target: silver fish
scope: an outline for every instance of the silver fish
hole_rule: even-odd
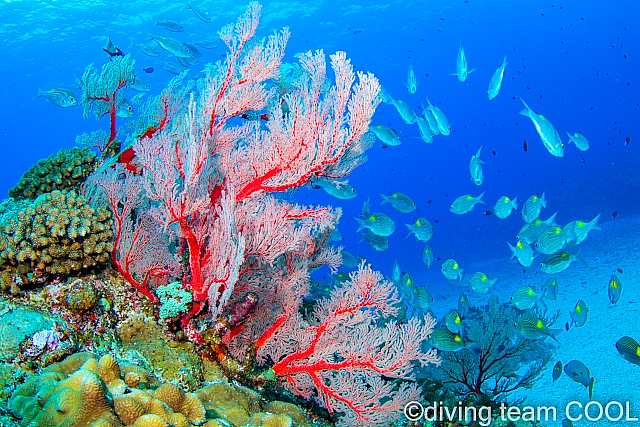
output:
[[[464,271],[454,259],[447,259],[441,266],[441,271],[444,276],[449,280],[457,280],[462,281],[464,275]]]
[[[450,122],[444,114],[441,109],[431,103],[427,97],[428,108],[427,106],[428,111],[432,114],[436,122],[439,132],[444,136],[450,136]]]
[[[134,43],[132,46],[136,47],[140,52],[146,55],[154,57],[159,55],[159,53],[153,46],[146,44],[139,43],[139,44]]]
[[[460,41],[460,46],[456,62],[456,73],[450,74],[456,76],[461,83],[464,83],[471,72],[475,71],[475,68],[469,70],[467,61],[462,41]]]
[[[392,99],[392,103],[403,120],[407,124],[412,124],[416,122],[417,117],[415,113],[407,103],[400,99]]]
[[[554,213],[551,217],[546,220],[539,220],[537,219],[530,223],[523,226],[520,230],[517,236],[518,240],[526,244],[532,243],[536,241],[548,226],[556,225],[555,220],[557,213]]]
[[[430,144],[433,142],[433,134],[431,130],[430,126],[427,120],[424,116],[416,116],[416,123],[418,126],[419,132],[422,139],[425,143]]]
[[[514,293],[511,298],[511,302],[517,309],[522,310],[526,310],[530,309],[538,303],[540,303],[546,306],[543,299],[544,293],[538,293],[532,288],[528,286],[524,286],[517,289]]]
[[[603,231],[601,227],[598,224],[600,217],[599,213],[593,220],[587,223],[580,221],[573,221],[568,224],[564,227],[570,229],[575,238],[571,245],[576,245],[584,241],[589,235],[590,231],[595,230]]]
[[[463,331],[464,327],[463,326],[462,319],[458,312],[453,310],[446,315],[444,319],[446,328],[451,332],[455,334],[459,334],[460,336],[464,336]]]
[[[479,186],[483,183],[484,177],[481,165],[485,163],[480,159],[480,157],[482,146],[478,150],[476,154],[471,157],[470,164],[469,166],[470,170],[471,179],[475,185]]]
[[[500,91],[505,69],[508,63],[507,60],[507,56],[505,55],[502,65],[495,71],[490,80],[489,87],[487,92],[489,100],[493,99],[497,96]]]
[[[521,213],[523,220],[527,223],[531,223],[539,217],[541,209],[547,207],[547,202],[545,198],[545,192],[543,192],[543,196],[539,197],[537,195],[533,195],[528,198],[524,204]]]
[[[519,264],[526,268],[530,267],[535,257],[534,252],[530,245],[519,240],[516,243],[515,247],[507,242],[513,254],[511,258],[515,256]]]
[[[72,107],[78,104],[77,100],[72,92],[66,89],[56,88],[46,91],[39,88],[38,93],[35,98],[39,97],[43,97],[50,103],[57,106],[65,108]]]
[[[417,90],[418,82],[411,62],[410,65],[408,73],[406,86],[408,91],[410,95],[414,95]]]
[[[427,121],[432,135],[435,136],[440,134],[440,130],[439,130],[437,122],[431,111],[423,106],[422,104],[423,115],[426,120]]]
[[[622,288],[622,284],[619,278],[614,274],[610,279],[608,287],[608,295],[611,303],[616,304],[619,300],[621,296]]]
[[[174,32],[180,32],[184,31],[184,28],[179,24],[173,21],[167,20],[163,20],[165,21],[156,21],[156,25],[162,27],[167,30]]]
[[[133,84],[128,87],[131,89],[140,92],[146,92],[150,90],[150,87],[145,82],[140,79],[136,77],[136,78]]]
[[[406,237],[408,237],[413,233],[416,239],[422,242],[428,242],[433,235],[434,229],[433,225],[424,217],[420,217],[412,224],[404,224],[410,230]]]
[[[416,205],[414,201],[407,195],[403,193],[399,192],[394,192],[391,196],[387,196],[380,193],[379,194],[382,199],[381,205],[386,203],[390,203],[393,208],[398,211],[404,213],[410,213],[416,209]]]
[[[544,294],[545,298],[555,301],[557,299],[558,289],[557,281],[555,278],[551,278],[543,285],[542,290]]]
[[[590,375],[589,369],[581,362],[577,360],[573,360],[565,365],[564,370],[565,374],[575,381],[581,384],[589,389],[589,398],[591,399],[595,380]]]
[[[581,151],[587,151],[590,147],[588,139],[583,135],[579,133],[575,133],[572,135],[567,132],[567,134],[569,138],[568,144],[573,142],[575,146]]]
[[[387,215],[383,213],[374,213],[365,218],[354,218],[359,225],[356,231],[357,233],[366,228],[378,236],[389,237],[395,230],[395,222]]]
[[[313,184],[315,188],[320,188],[326,193],[338,199],[343,200],[348,200],[356,197],[357,193],[354,187],[345,182],[331,182],[325,178],[321,178],[314,182]]]
[[[429,268],[433,264],[434,258],[434,256],[432,248],[428,245],[426,245],[423,251],[423,261],[425,265]]]
[[[369,130],[375,134],[377,138],[381,140],[385,144],[391,146],[397,146],[401,144],[400,138],[395,130],[387,127],[383,125],[370,125]]]
[[[402,272],[397,260],[395,260],[394,265],[392,269],[392,274],[391,279],[392,277],[392,282],[397,283],[401,282],[400,281]]]
[[[482,199],[484,192],[477,197],[474,197],[469,194],[458,197],[453,203],[450,208],[450,211],[455,214],[460,215],[465,214],[473,210],[476,204],[480,203],[485,204],[485,203]]]
[[[211,18],[207,16],[207,14],[199,9],[199,8],[194,7],[192,3],[188,1],[186,1],[187,7],[191,9],[198,18],[204,22],[209,23],[211,23]]]
[[[489,279],[487,275],[481,272],[476,272],[469,281],[471,287],[474,292],[478,294],[485,294],[489,292],[490,288],[494,287],[496,282],[500,279]]]
[[[526,338],[535,340],[546,337],[550,337],[558,342],[556,337],[563,329],[551,329],[538,317],[532,314],[523,314],[517,321],[517,329],[520,334]]]
[[[362,233],[360,242],[367,241],[373,249],[379,252],[386,251],[389,247],[389,241],[385,237],[376,235],[372,233]]]
[[[541,254],[551,255],[563,249],[567,246],[567,243],[570,239],[569,232],[559,227],[553,226],[548,227],[541,233],[536,242],[536,248]]]
[[[177,65],[173,63],[165,61],[156,61],[155,63],[160,66],[167,71],[171,73],[171,74],[178,75],[182,73],[183,69],[181,68]]]
[[[479,347],[477,343],[472,343],[465,340],[458,334],[454,334],[445,328],[438,328],[433,331],[429,340],[432,346],[439,350],[456,352],[464,348],[475,349]]]
[[[546,273],[551,274],[555,274],[561,272],[565,270],[569,267],[572,262],[579,258],[577,254],[569,254],[563,251],[549,256],[541,263],[541,270]]]
[[[187,46],[183,42],[161,35],[156,35],[150,34],[149,38],[156,41],[160,46],[172,55],[177,57],[188,58],[192,56]]]
[[[563,152],[564,146],[557,131],[550,121],[542,115],[535,112],[521,99],[522,103],[524,104],[525,108],[520,111],[520,114],[530,118],[534,125],[544,145],[551,154],[557,157],[563,157]]]
[[[570,316],[572,320],[570,324],[568,324],[567,329],[568,331],[574,324],[576,327],[580,327],[584,326],[587,320],[589,310],[587,305],[585,301],[579,300],[576,304],[574,310],[570,311]]]
[[[203,48],[208,49],[213,49],[217,47],[217,43],[213,40],[210,40],[206,39],[208,40],[204,40],[196,42],[195,43],[195,44]]]
[[[498,200],[494,206],[494,212],[496,217],[500,219],[504,219],[510,216],[512,210],[517,210],[518,202],[517,197],[511,199],[507,196],[501,196]]]

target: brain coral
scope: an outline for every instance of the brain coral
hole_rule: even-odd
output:
[[[55,191],[38,196],[36,200],[25,206],[6,213],[0,217],[0,270],[18,277],[22,283],[36,282],[43,276],[50,274],[54,276],[65,276],[108,260],[113,247],[110,213],[102,208],[93,209],[82,196],[74,191]]]
[[[81,148],[77,148],[60,150],[55,156],[52,155],[45,159],[41,159],[38,163],[30,168],[23,176],[15,187],[9,190],[9,196],[15,199],[32,199],[42,194],[57,190],[72,190],[77,188],[95,168],[96,154],[87,148]]]

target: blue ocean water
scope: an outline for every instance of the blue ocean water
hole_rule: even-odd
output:
[[[292,34],[284,61],[293,63],[298,52],[323,48],[326,55],[343,49],[357,70],[373,72],[393,97],[405,100],[416,112],[427,97],[442,109],[452,123],[450,137],[436,136],[432,145],[421,142],[417,125],[406,125],[391,105],[380,104],[373,122],[397,129],[403,144],[385,149],[379,141],[368,153],[370,159],[348,178],[359,194],[352,200],[338,200],[314,189],[303,189],[292,196],[301,203],[338,205],[344,209],[340,228],[345,249],[372,262],[373,267],[389,275],[395,259],[437,298],[451,292],[450,283],[439,273],[439,260],[428,271],[422,260],[423,244],[409,237],[404,223],[412,223],[418,215],[428,218],[436,228],[430,244],[439,259],[454,258],[463,266],[511,258],[507,242],[512,242],[523,223],[519,213],[525,199],[544,192],[549,203],[540,216],[545,219],[557,211],[560,225],[575,220],[589,221],[601,213],[601,224],[640,215],[640,134],[639,27],[640,3],[634,0],[606,1],[433,0],[380,2],[366,1],[264,1],[259,36],[288,25]],[[61,108],[34,97],[40,89],[69,88],[90,62],[99,67],[109,59],[102,49],[107,39],[136,59],[136,72],[150,85],[152,94],[158,94],[172,76],[130,45],[147,41],[148,33],[162,32],[189,42],[207,39],[245,10],[245,2],[202,0],[197,5],[211,16],[212,23],[201,22],[183,2],[159,1],[5,1],[0,4],[0,46],[3,58],[0,84],[1,138],[4,157],[0,194],[4,196],[28,168],[42,158],[75,145],[76,134],[108,127],[107,118],[83,120],[81,107]],[[530,120],[518,114],[522,107],[521,98],[551,121],[566,144],[566,133],[582,132],[592,145],[585,153],[567,145],[564,158],[555,158],[545,149]],[[388,250],[380,254],[358,239],[354,217],[359,216],[363,202],[370,197],[373,210],[390,214],[397,226]],[[393,211],[389,205],[379,206],[380,195],[399,191],[409,194],[419,208],[408,215]],[[483,192],[485,203],[466,215],[455,215],[448,210],[455,197],[468,193],[476,196]],[[504,221],[486,214],[502,194],[520,199],[519,209]],[[509,61],[500,94],[490,102],[486,95],[489,79],[506,54]],[[476,69],[463,84],[453,74],[460,41],[464,44],[469,66]],[[485,180],[481,186],[474,185],[469,176],[469,160],[481,145]],[[219,60],[225,52],[222,42],[214,49],[201,49],[200,65],[191,67],[190,74],[198,73],[204,63]],[[174,19],[185,27],[184,33],[168,33],[156,26],[156,20]],[[415,95],[408,95],[405,85],[411,63],[420,82]],[[141,68],[154,66],[153,74],[145,74]],[[510,268],[521,271],[514,262]]]

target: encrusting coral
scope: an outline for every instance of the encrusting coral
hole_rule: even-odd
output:
[[[22,199],[33,199],[42,194],[51,192],[55,190],[74,190],[94,171],[95,167],[96,154],[87,148],[79,148],[75,147],[71,149],[62,149],[54,157],[53,155],[41,160],[24,174],[16,186],[9,190],[9,196],[17,200]]]
[[[6,213],[0,217],[0,270],[5,277],[2,281],[2,289],[11,288],[11,293],[16,293],[20,284],[37,282],[48,276],[66,276],[109,260],[113,246],[110,213],[102,208],[95,209],[88,204],[83,196],[73,191],[56,191],[41,195],[34,201],[24,207]]]

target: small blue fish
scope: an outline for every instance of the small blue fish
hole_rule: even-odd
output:
[[[454,259],[447,259],[441,266],[441,271],[444,276],[449,280],[457,280],[462,281],[464,275],[464,271]]]
[[[561,361],[558,361],[555,366],[554,365],[552,376],[554,384],[555,382],[555,381],[559,379],[561,375],[563,370],[563,366]]]
[[[434,258],[434,256],[432,248],[428,245],[426,245],[423,251],[423,261],[425,265],[429,268],[433,264]]]
[[[403,193],[399,192],[394,192],[391,196],[387,196],[383,194],[379,193],[380,197],[383,199],[380,204],[390,203],[393,208],[398,211],[404,213],[410,213],[416,209],[416,205],[414,201],[407,195]]]
[[[483,195],[484,197],[484,192],[477,197],[474,197],[469,194],[458,197],[453,203],[450,208],[450,211],[455,214],[460,215],[465,214],[473,210],[477,203],[486,204],[482,199]]]
[[[566,329],[569,330],[571,326],[575,325],[577,327],[581,327],[585,325],[587,318],[589,310],[587,304],[583,300],[579,300],[576,305],[573,311],[570,311],[570,316],[572,320],[570,324],[568,323]]]
[[[619,278],[614,274],[611,278],[609,282],[608,289],[608,295],[611,303],[616,304],[619,300],[621,295],[622,289],[622,284]]]
[[[507,196],[501,196],[498,200],[494,206],[494,212],[496,217],[500,219],[505,219],[510,216],[512,210],[517,210],[518,202],[517,197],[511,199]]]
[[[618,340],[616,344],[616,348],[622,357],[629,362],[640,366],[640,346],[637,341],[630,337],[626,336]]]
[[[531,223],[539,217],[541,209],[547,206],[547,202],[545,198],[545,194],[544,191],[542,197],[538,197],[537,195],[533,195],[527,199],[522,209],[521,213],[523,220],[527,223]]]
[[[589,369],[581,362],[577,360],[573,360],[565,365],[564,370],[565,374],[575,381],[583,385],[589,389],[589,397],[591,400],[592,396],[594,383],[595,380],[590,375]]]
[[[432,224],[424,217],[420,217],[412,224],[404,224],[410,230],[406,238],[413,234],[418,241],[424,242],[428,242],[432,237],[434,232],[434,228]]]

